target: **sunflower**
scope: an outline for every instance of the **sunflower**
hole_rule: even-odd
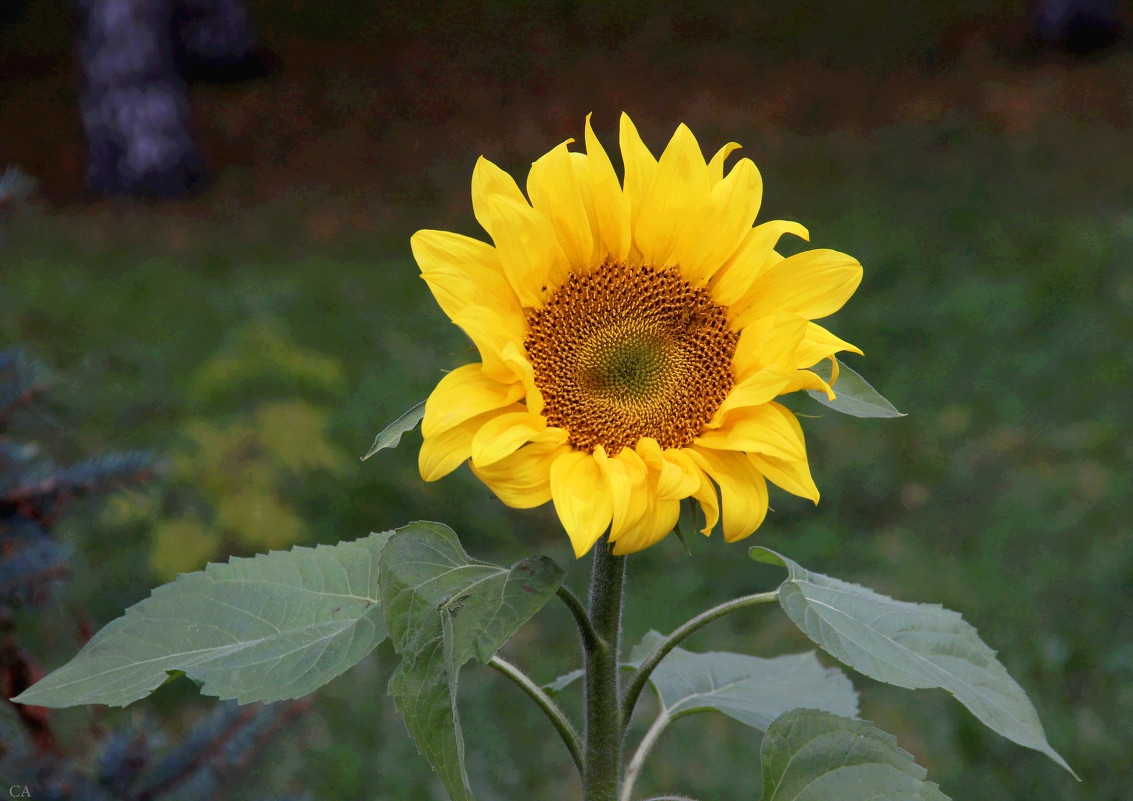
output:
[[[850,256],[830,250],[808,250],[784,259],[774,248],[784,233],[807,239],[808,231],[795,222],[771,221],[753,227],[762,196],[762,178],[751,160],[741,159],[725,174],[725,161],[738,144],[727,144],[707,163],[692,132],[681,124],[658,160],[647,150],[631,120],[621,115],[620,145],[625,174],[622,182],[586,118],[584,154],[568,150],[570,139],[534,162],[527,178],[526,198],[511,176],[481,157],[471,178],[474,214],[495,245],[448,232],[423,230],[412,236],[412,251],[441,309],[472,339],[482,359],[447,373],[426,401],[419,466],[425,481],[440,479],[468,460],[475,475],[509,506],[528,509],[551,501],[579,557],[608,530],[614,553],[625,554],[651,546],[675,528],[681,500],[692,496],[704,510],[706,536],[720,523],[727,542],[747,537],[761,524],[769,507],[766,481],[818,503],[800,424],[775,397],[804,389],[834,392],[810,367],[844,350],[861,352],[813,322],[839,309],[861,282],[862,266]]]

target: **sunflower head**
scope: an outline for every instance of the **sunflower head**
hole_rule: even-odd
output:
[[[425,480],[437,480],[468,460],[474,473],[511,507],[529,508],[551,501],[579,557],[607,530],[615,553],[631,553],[657,542],[675,527],[681,500],[692,496],[704,509],[706,536],[720,523],[728,542],[749,536],[767,515],[767,479],[794,494],[818,500],[798,420],[774,398],[800,389],[834,390],[809,368],[843,350],[861,352],[812,321],[838,310],[858,286],[863,271],[855,259],[831,250],[808,250],[785,259],[774,250],[784,233],[807,239],[807,230],[793,222],[773,221],[754,226],[762,194],[762,181],[752,161],[742,158],[725,174],[725,160],[738,145],[728,144],[707,162],[689,128],[680,125],[658,160],[646,148],[629,118],[623,114],[619,136],[625,175],[620,180],[586,118],[585,153],[571,152],[566,141],[532,164],[524,194],[510,176],[481,157],[472,176],[473,209],[493,245],[448,232],[421,230],[412,239],[413,253],[442,310],[471,337],[482,359],[446,374],[426,402],[419,466]]]

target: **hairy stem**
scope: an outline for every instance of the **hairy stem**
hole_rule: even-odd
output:
[[[513,681],[542,709],[561,736],[580,774],[584,773],[583,765],[582,742],[579,736],[562,710],[545,692],[517,667],[497,655],[492,657],[489,664],[498,671]]]
[[[560,585],[556,594],[568,609],[575,621],[578,628],[584,651],[588,653],[596,647],[597,637],[590,619],[584,607],[577,597],[564,585]]]
[[[622,748],[622,728],[618,661],[620,649],[622,598],[625,573],[625,557],[610,554],[608,539],[604,536],[595,545],[590,591],[590,619],[596,639],[585,655],[585,755],[583,781],[585,801],[618,801]]]
[[[645,735],[632,758],[626,771],[624,784],[621,792],[620,801],[630,801],[635,783],[648,756],[660,735],[672,719],[663,708]]]
[[[778,590],[749,595],[723,603],[696,616],[675,630],[647,656],[635,673],[628,687],[623,701],[621,717],[623,737],[628,728],[637,701],[651,673],[664,657],[685,638],[709,623],[729,613],[752,606],[778,601]]]

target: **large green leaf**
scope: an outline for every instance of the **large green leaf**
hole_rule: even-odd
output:
[[[422,421],[425,411],[426,401],[421,401],[383,429],[376,437],[370,448],[360,459],[364,461],[383,449],[396,447],[404,435],[415,428]]]
[[[469,559],[452,530],[437,523],[418,523],[396,532],[382,554],[380,584],[383,609],[396,649],[403,657],[388,686],[414,740],[437,772],[453,801],[470,801],[473,797],[464,768],[464,748],[456,702],[459,668],[473,657],[486,664],[501,646],[556,593],[564,572],[547,556],[524,559],[509,569]]]
[[[405,720],[408,730],[422,752],[437,772],[453,801],[472,801],[473,796],[465,769],[463,739],[456,702],[460,666],[453,660],[451,617],[438,615],[436,621],[437,634],[418,643],[416,648],[403,654],[403,660],[391,677],[388,690]]]
[[[841,716],[857,716],[857,695],[849,679],[838,668],[824,668],[812,652],[766,659],[726,652],[695,653],[677,647],[668,653],[649,676],[658,693],[664,714],[673,719],[696,711],[715,710],[764,732],[784,712],[797,707],[819,708]],[[632,651],[631,660],[638,664],[664,640],[663,635],[651,630]]]
[[[915,763],[910,755],[898,747],[894,738],[864,721],[852,720],[818,710],[796,709],[787,712],[773,722],[764,737],[761,752],[764,789],[761,801],[949,801],[935,784],[924,781],[927,772]]]
[[[839,361],[839,377],[834,387],[836,398],[830,401],[824,391],[808,390],[808,394],[815,400],[839,412],[862,418],[888,418],[906,416],[900,412],[859,374]],[[832,374],[832,362],[834,356],[809,369],[828,382]]]
[[[877,680],[905,688],[944,688],[986,725],[1011,740],[1044,753],[1072,773],[1068,765],[1049,744],[1032,703],[972,627],[957,614],[940,606],[897,601],[860,586],[808,571],[791,560],[767,549],[756,547],[750,550],[753,559],[786,567],[790,576],[779,588],[780,603],[792,620],[818,645],[844,663]]]
[[[378,574],[379,554],[393,532],[386,532],[332,546],[305,547],[208,565],[204,571],[183,574],[106,626],[69,662],[15,698],[18,702],[53,707],[95,703],[123,706],[147,695],[178,671],[201,684],[204,693],[245,703],[296,698],[314,691],[358,662],[388,635],[379,602]]]

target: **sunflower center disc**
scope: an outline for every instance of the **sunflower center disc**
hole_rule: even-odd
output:
[[[534,369],[534,379],[544,398],[544,415],[551,425],[568,430],[573,446],[591,453],[598,444],[611,456],[645,436],[655,438],[663,449],[687,446],[713,415],[733,386],[732,361],[738,336],[728,325],[726,309],[712,300],[705,290],[691,286],[674,267],[661,270],[607,262],[584,276],[570,275],[541,308],[529,313],[525,348]]]

